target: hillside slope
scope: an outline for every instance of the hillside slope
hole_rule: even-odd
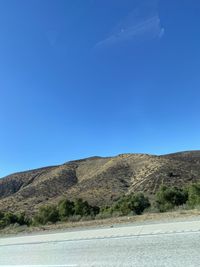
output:
[[[161,184],[182,186],[194,182],[200,181],[200,151],[193,151],[189,152],[183,152],[161,156],[157,156],[144,154],[123,154],[113,157],[101,158],[103,157],[95,157],[74,161],[68,162],[62,165],[43,168],[30,171],[13,174],[0,179],[0,210],[25,211],[32,214],[41,205],[51,203],[55,203],[64,197],[72,199],[79,197],[89,201],[91,204],[100,205],[104,205],[109,204],[123,194],[127,194],[133,192],[143,191],[148,194],[152,194],[156,192]]]

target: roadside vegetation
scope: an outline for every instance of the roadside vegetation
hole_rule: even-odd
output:
[[[42,206],[32,219],[32,224],[34,225],[50,223],[54,223],[60,221],[77,221],[81,219],[82,218],[94,219],[95,217],[99,212],[100,208],[98,207],[89,205],[87,201],[83,201],[82,199],[78,199],[74,201],[71,201],[67,199],[64,199],[59,202],[57,206],[53,205],[46,206]]]
[[[73,201],[66,199],[61,200],[57,205],[49,205],[40,207],[37,213],[31,218],[27,217],[24,213],[0,212],[0,229],[13,225],[17,225],[35,226],[68,221],[68,222],[100,219],[112,217],[139,215],[146,211],[153,212],[151,211],[163,212],[170,211],[182,207],[186,209],[193,209],[200,206],[200,183],[196,183],[184,188],[162,186],[151,200],[142,193],[124,195],[116,201],[110,206],[100,207],[90,205],[88,202],[81,199],[77,199]]]
[[[194,183],[184,188],[172,187],[162,186],[155,196],[155,200],[154,204],[155,206],[160,212],[164,212],[172,210],[177,208],[178,207],[183,207],[186,209],[190,209],[199,208],[200,206],[200,183]]]
[[[188,189],[184,189],[176,187],[172,187],[162,186],[155,196],[155,205],[161,213],[169,210],[171,210],[177,206],[180,206],[184,204],[188,201]]]
[[[137,215],[138,215],[142,214],[145,209],[150,207],[151,204],[150,203],[149,199],[142,193],[138,193],[136,194],[131,194],[121,197],[118,201],[114,202],[112,206],[110,206],[102,207],[98,216],[99,218],[115,216]]]
[[[31,220],[23,213],[17,213],[5,212],[5,213],[0,211],[0,228],[4,228],[10,225],[14,224],[21,225],[25,225],[29,226],[31,224]]]

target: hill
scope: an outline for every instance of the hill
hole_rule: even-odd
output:
[[[200,181],[200,151],[189,151],[159,156],[144,154],[123,154],[113,157],[95,157],[72,161],[66,163],[58,166],[52,166],[13,174],[0,179],[0,210],[25,211],[30,214],[39,208],[40,205],[51,203],[56,203],[63,197],[74,199],[79,197],[84,199],[94,205],[104,205],[109,204],[120,196],[132,192],[143,191],[150,195],[155,193],[162,184],[170,185],[183,186],[192,182]]]

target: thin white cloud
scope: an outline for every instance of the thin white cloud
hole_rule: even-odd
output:
[[[165,30],[164,29],[161,25],[160,18],[156,8],[153,6],[146,8],[144,6],[136,9],[123,20],[114,28],[116,28],[115,32],[111,33],[108,37],[100,41],[96,44],[96,47],[101,47],[118,44],[119,43],[127,41],[144,41],[157,38],[162,38],[164,34]]]

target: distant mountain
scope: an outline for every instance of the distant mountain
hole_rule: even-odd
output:
[[[148,194],[154,194],[162,184],[170,185],[183,186],[192,182],[200,181],[200,151],[189,151],[159,156],[144,154],[123,154],[113,157],[95,157],[72,161],[66,163],[62,165],[42,168],[13,174],[0,179],[0,210],[25,211],[31,214],[42,205],[52,203],[57,203],[61,198],[65,197],[70,199],[81,198],[87,200],[94,205],[104,205],[109,204],[123,194],[142,191]]]

